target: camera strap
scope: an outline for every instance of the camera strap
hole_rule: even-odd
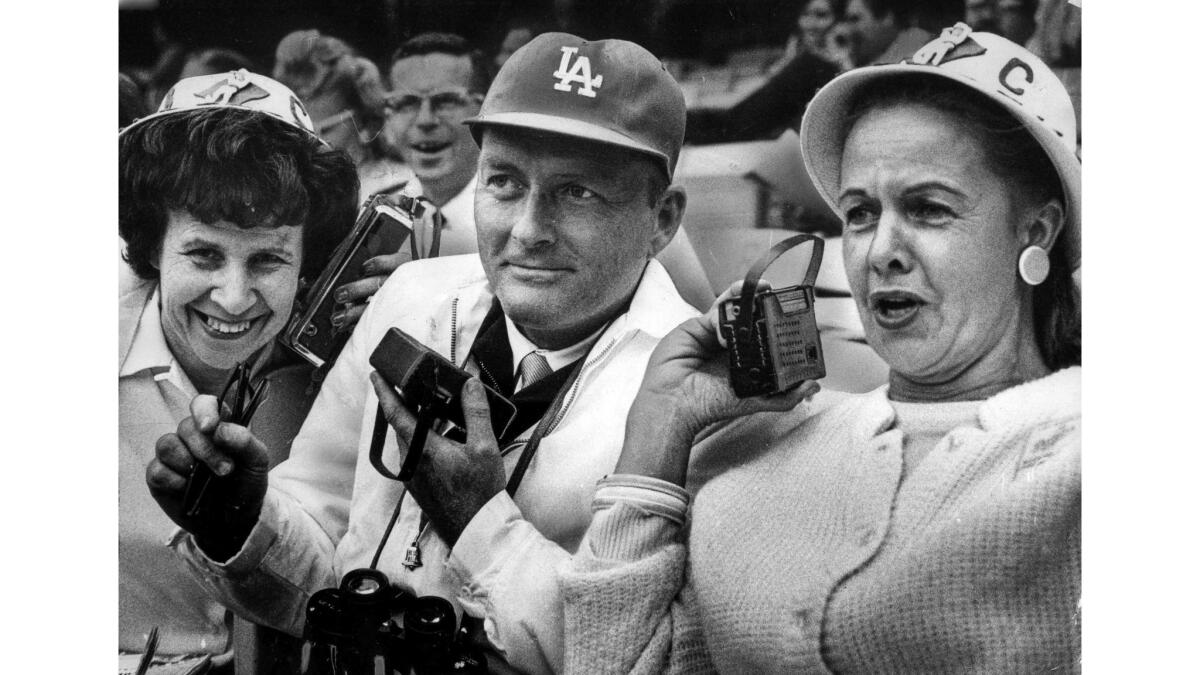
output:
[[[548,433],[551,426],[558,417],[563,406],[566,395],[577,379],[587,359],[579,358],[567,379],[560,387],[558,392],[547,410],[542,416],[521,453],[506,486],[506,490],[510,497],[514,497],[525,474],[538,448],[543,437]]]
[[[754,318],[753,305],[758,283],[768,267],[784,253],[798,245],[809,241],[813,243],[812,254],[801,286],[810,287],[814,285],[823,258],[824,240],[812,234],[802,233],[784,240],[774,245],[758,259],[748,272],[743,283],[738,303],[738,313],[735,319],[736,330],[735,335],[739,338],[748,338],[754,334],[753,327]]]

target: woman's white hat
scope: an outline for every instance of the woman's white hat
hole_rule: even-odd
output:
[[[844,141],[848,130],[846,120],[849,105],[861,90],[892,76],[916,74],[944,77],[979,91],[1001,105],[1026,127],[1044,150],[1058,172],[1066,202],[1065,229],[1062,240],[1073,269],[1080,266],[1081,163],[1076,152],[1077,127],[1074,109],[1067,91],[1056,75],[1031,52],[1000,36],[984,32],[977,33],[964,23],[958,23],[899,63],[863,67],[849,71],[831,81],[816,94],[804,114],[800,135],[805,165],[823,197],[835,210]]]
[[[148,120],[164,116],[197,110],[223,108],[238,108],[268,115],[310,134],[320,141],[311,118],[297,96],[286,86],[268,77],[242,69],[225,73],[192,77],[181,80],[168,91],[156,112],[136,120],[119,132],[123,134]]]

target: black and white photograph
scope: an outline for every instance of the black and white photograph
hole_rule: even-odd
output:
[[[1090,547],[1137,524],[1105,455],[1171,474],[1157,426],[1132,447],[1100,430],[1112,417],[1086,400],[1139,398],[1135,373],[1172,367],[1116,361],[1106,340],[1083,385],[1083,250],[1108,239],[1089,272],[1088,339],[1133,341],[1149,360],[1178,310],[1156,311],[1153,276],[1121,262],[1189,244],[1166,239],[1171,216],[1118,226],[1106,202],[1083,201],[1083,0],[122,0],[85,26],[76,61],[102,56],[62,88],[87,115],[96,150],[74,173],[105,199],[88,212],[91,301],[70,300],[101,319],[82,338],[86,417],[59,416],[61,434],[95,431],[88,464],[69,468],[89,486],[61,509],[82,538],[54,556],[69,566],[85,550],[106,561],[78,584],[96,588],[88,646],[40,657],[34,672],[104,672],[114,637],[121,675],[362,675],[672,673],[1130,673],[1093,654],[1126,607],[1095,588],[1126,596],[1134,568]],[[1087,125],[1091,163],[1123,167],[1104,141],[1153,122],[1157,105],[1112,84],[1132,81],[1114,69],[1089,82],[1089,121],[1096,90],[1139,104],[1119,120]],[[1133,36],[1097,35],[1097,51],[1147,59]],[[1166,394],[1161,416],[1186,420],[1186,398]],[[116,145],[111,136],[111,64],[118,68]],[[1116,544],[1153,558],[1149,529],[1136,546]],[[1123,281],[1145,304],[1104,290]],[[1200,627],[1169,620],[1168,638]],[[1145,203],[1169,199],[1128,183]],[[1083,211],[1108,224],[1082,232]],[[109,255],[117,220],[117,275]],[[1168,661],[1130,660],[1156,672]],[[1163,553],[1181,571],[1189,557]],[[1196,513],[1182,503],[1158,512]]]

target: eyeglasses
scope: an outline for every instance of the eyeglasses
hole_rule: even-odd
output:
[[[462,89],[441,91],[424,96],[408,93],[393,93],[385,100],[385,108],[394,114],[404,116],[415,116],[421,109],[425,101],[429,102],[431,111],[436,117],[447,118],[454,117],[463,113],[469,105],[480,103],[483,99],[483,95]]]

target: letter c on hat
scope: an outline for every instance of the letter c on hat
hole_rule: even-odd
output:
[[[999,73],[999,78],[1000,84],[1013,93],[1019,95],[1024,94],[1026,90],[1024,86],[1019,87],[1009,82],[1010,76],[1013,71],[1018,70],[1024,71],[1024,85],[1029,85],[1033,83],[1034,73],[1030,65],[1018,58],[1014,57],[1008,61]]]

